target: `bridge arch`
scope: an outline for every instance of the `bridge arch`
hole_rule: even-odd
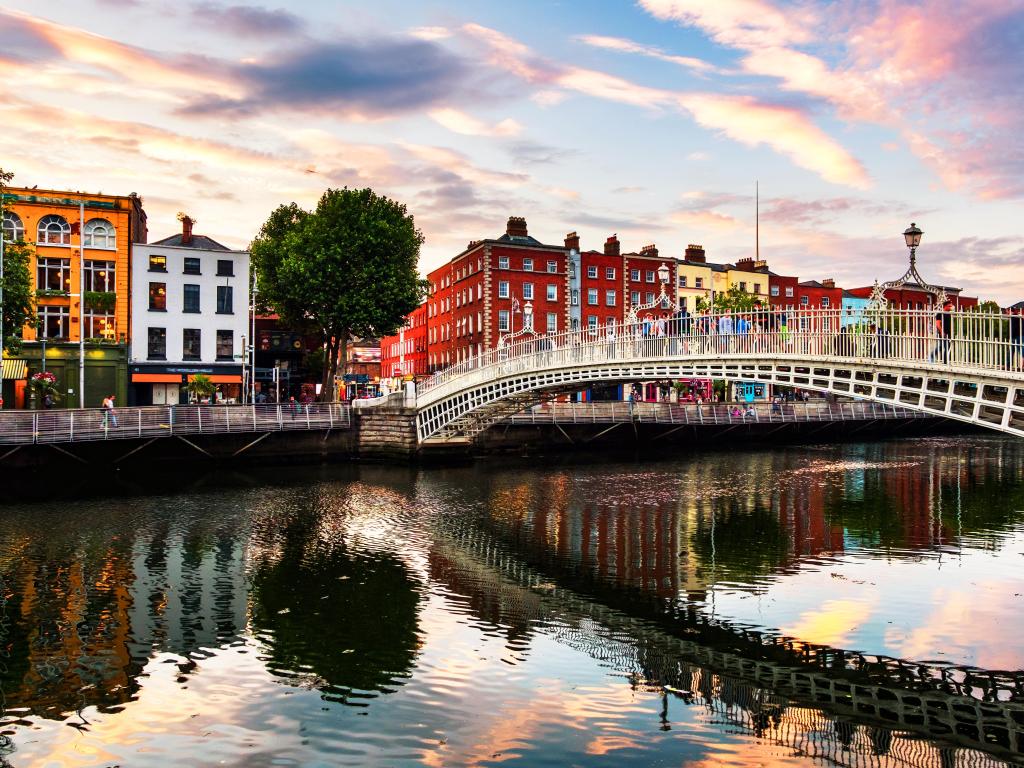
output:
[[[783,385],[895,405],[1024,437],[1024,373],[1013,342],[1006,338],[985,338],[970,332],[976,317],[969,313],[954,327],[966,329],[961,338],[950,339],[945,345],[927,332],[932,313],[889,310],[884,323],[903,330],[902,335],[886,334],[884,348],[874,344],[874,335],[857,338],[845,330],[840,313],[818,311],[791,319],[798,332],[769,329],[744,336],[701,331],[692,323],[684,332],[658,337],[641,337],[630,328],[621,327],[601,338],[573,334],[533,339],[509,349],[493,351],[443,371],[426,381],[417,395],[417,430],[420,441],[473,438],[492,424],[552,393],[578,391],[596,383],[616,383],[689,378],[707,378]]]

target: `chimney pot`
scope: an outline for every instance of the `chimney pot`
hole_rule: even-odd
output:
[[[509,237],[527,237],[528,235],[527,224],[525,218],[512,216],[508,218],[506,233]]]
[[[620,242],[619,242],[616,234],[614,234],[607,238],[604,247],[604,252],[606,256],[620,256]]]
[[[574,231],[566,234],[564,242],[565,244],[565,248],[579,251],[580,247],[580,239],[577,233]]]
[[[192,230],[194,221],[188,216],[186,215],[182,217],[182,237],[181,239],[182,245],[190,245],[193,239]]]
[[[686,249],[684,255],[684,260],[689,262],[698,263],[706,263],[706,254],[702,245],[698,244],[689,244]]]

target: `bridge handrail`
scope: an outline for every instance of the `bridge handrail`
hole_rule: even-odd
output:
[[[656,322],[622,323],[566,332],[525,337],[500,348],[491,349],[435,373],[417,386],[418,399],[428,394],[430,400],[450,394],[447,384],[488,380],[498,367],[514,364],[514,371],[557,364],[556,356],[573,363],[582,361],[605,362],[629,359],[701,358],[727,356],[869,359],[937,366],[953,369],[1024,374],[1024,340],[1011,334],[1012,320],[1003,314],[975,311],[953,311],[946,313],[936,309],[827,309],[773,308],[739,313],[723,312],[668,318],[664,324]],[[941,336],[938,326],[945,314],[949,337]],[[751,327],[742,333],[738,321],[742,317]]]
[[[346,428],[352,424],[349,402],[326,403],[294,404],[199,405],[189,404],[116,408],[112,415],[99,408],[0,412],[0,444],[16,445],[37,443],[46,444],[80,442],[115,439],[212,434],[269,432],[299,430]]]

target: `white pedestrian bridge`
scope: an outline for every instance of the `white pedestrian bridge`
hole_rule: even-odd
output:
[[[895,405],[932,415],[946,417],[1024,437],[1024,361],[1018,319],[985,312],[876,308],[857,310],[777,309],[678,317],[662,322],[650,320],[553,335],[519,331],[516,340],[442,370],[420,383],[416,393],[417,433],[421,444],[472,439],[493,424],[557,394],[584,390],[596,384],[663,382],[690,379],[719,379],[737,382],[761,382]]]

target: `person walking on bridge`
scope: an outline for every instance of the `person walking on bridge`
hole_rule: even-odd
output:
[[[927,362],[934,362],[941,355],[943,365],[948,363],[952,331],[952,312],[953,306],[952,301],[947,300],[940,311],[935,314],[935,329],[937,337],[937,343]]]

